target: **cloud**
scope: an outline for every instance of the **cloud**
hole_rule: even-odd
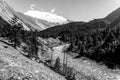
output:
[[[51,8],[51,12],[54,13],[56,9],[57,8],[53,8],[52,10]]]
[[[67,19],[54,13],[50,13],[55,11],[55,9],[54,9],[50,12],[46,12],[34,10],[30,10],[24,13],[25,14],[32,17],[45,20],[49,22],[60,23],[64,23],[68,20]]]
[[[30,4],[30,9],[33,10],[34,10],[34,7],[38,6],[34,4]]]
[[[44,11],[44,9],[41,9],[41,11]]]

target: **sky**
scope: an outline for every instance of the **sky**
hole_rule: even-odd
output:
[[[9,5],[16,10],[23,13],[26,13],[32,10],[33,11],[41,11],[50,12],[64,17],[70,20],[79,21],[88,21],[99,18],[102,18],[106,16],[114,10],[115,10],[120,7],[120,0],[6,0]]]

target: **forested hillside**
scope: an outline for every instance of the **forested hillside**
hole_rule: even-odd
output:
[[[91,21],[87,23],[85,22],[72,22],[67,24],[56,26],[55,26],[51,28],[45,29],[47,30],[40,31],[40,34],[39,35],[44,38],[51,37],[57,37],[62,34],[65,33],[71,33],[73,35],[84,35],[84,33],[90,33],[95,30],[98,29],[104,28],[108,25],[103,21],[99,20],[93,20],[95,21]]]
[[[44,38],[48,38],[50,37],[57,38],[57,37],[62,41],[71,44],[67,51],[70,52],[74,52],[80,55],[75,57],[76,58],[83,57],[83,56],[96,61],[96,62],[100,62],[106,65],[110,68],[114,68],[119,67],[120,63],[119,61],[120,53],[119,55],[120,47],[120,28],[118,24],[119,24],[120,18],[118,17],[117,19],[110,24],[107,24],[103,21],[97,20],[91,21],[87,23],[73,23],[67,24],[60,26],[56,26],[52,28],[47,29],[40,32],[39,35]]]
[[[24,30],[23,26],[21,25],[23,24],[14,25],[12,26],[5,21],[0,17],[0,42],[4,43],[19,51],[20,48],[21,51],[20,52],[23,56],[28,58],[32,60],[37,62],[38,63],[43,64],[48,67],[55,72],[61,75],[62,76],[63,76],[68,80],[74,80],[75,76],[72,76],[76,74],[74,72],[73,74],[73,69],[72,67],[68,67],[67,65],[63,64],[60,63],[60,59],[58,57],[55,61],[54,59],[55,62],[52,62],[52,58],[49,59],[49,58],[52,53],[48,52],[46,51],[49,51],[49,45],[46,46],[44,43],[44,39],[42,42],[42,40],[39,36],[39,32],[37,31],[30,31]],[[71,73],[69,74],[68,74],[64,71],[66,70]],[[65,66],[66,67],[63,70],[62,68]],[[64,65],[64,66],[62,66],[60,65]],[[14,23],[14,18],[13,21]],[[7,48],[6,45],[5,47]],[[28,54],[23,54],[26,53]]]

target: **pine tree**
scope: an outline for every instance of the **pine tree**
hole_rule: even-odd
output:
[[[60,63],[60,59],[59,56],[56,60],[55,65],[54,66],[56,71],[60,71],[61,66]]]
[[[8,31],[8,36],[7,36],[11,43],[12,42],[13,43],[13,47],[17,48],[15,47],[20,46],[21,36],[21,34],[22,26],[20,26],[14,25],[16,26],[12,26],[10,29],[10,31]]]
[[[37,32],[34,32],[32,31],[28,33],[29,35],[27,37],[27,41],[26,42],[28,46],[28,54],[29,52],[28,56],[31,58],[35,57],[34,58],[39,57],[37,56],[38,54],[38,48],[39,42],[37,40]]]

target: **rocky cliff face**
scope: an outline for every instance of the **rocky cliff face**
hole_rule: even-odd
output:
[[[18,50],[16,50],[10,46],[7,45],[1,42],[0,43],[1,47],[0,45],[0,80],[67,80],[62,76],[61,76],[58,74],[54,72],[45,66],[41,63],[38,63],[29,59],[25,57],[21,54],[20,53]]]

